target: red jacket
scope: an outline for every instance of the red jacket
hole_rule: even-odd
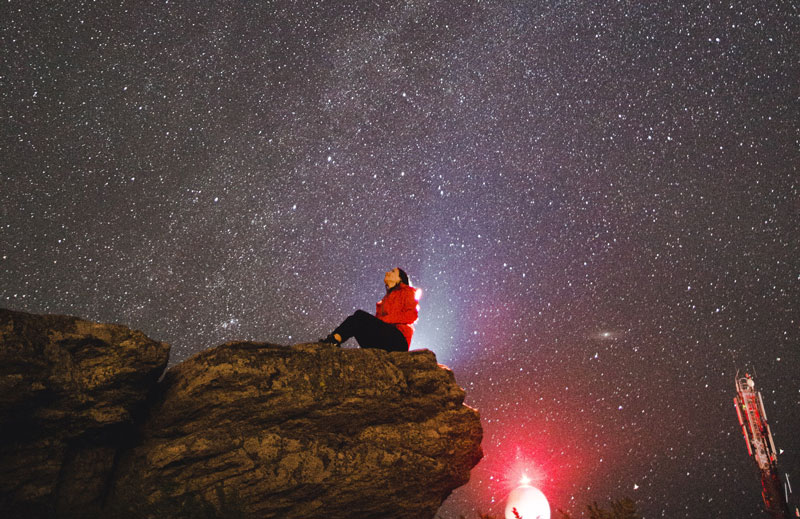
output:
[[[413,324],[417,321],[418,315],[418,307],[415,289],[401,282],[397,287],[392,290],[380,301],[376,305],[376,317],[387,323],[393,324],[401,331],[410,347],[411,338],[414,332]]]

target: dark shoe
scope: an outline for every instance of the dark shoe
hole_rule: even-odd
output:
[[[329,334],[328,336],[318,341],[320,343],[329,344],[333,344],[339,346],[341,343],[334,338],[334,334]]]

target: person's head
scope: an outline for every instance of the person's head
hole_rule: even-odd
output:
[[[405,271],[398,267],[391,270],[387,271],[384,278],[384,282],[388,290],[389,289],[394,288],[398,283],[402,283],[408,285],[410,284],[408,276]]]

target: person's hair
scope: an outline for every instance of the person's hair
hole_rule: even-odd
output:
[[[397,268],[401,282],[407,285],[411,285],[410,284],[409,278],[406,272],[402,269],[398,267]]]

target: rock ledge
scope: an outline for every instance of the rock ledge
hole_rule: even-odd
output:
[[[52,517],[74,514],[162,516],[192,500],[222,510],[233,498],[239,515],[256,518],[431,518],[452,490],[467,482],[470,470],[480,459],[482,434],[478,412],[463,404],[464,391],[457,386],[452,371],[438,364],[432,351],[389,353],[377,350],[343,349],[331,345],[303,344],[287,347],[264,343],[232,342],[205,351],[168,370],[161,381],[157,382],[167,363],[169,346],[120,325],[98,324],[67,316],[40,316],[0,309],[0,516]]]

